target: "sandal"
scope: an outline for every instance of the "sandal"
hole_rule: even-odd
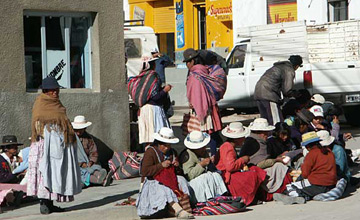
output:
[[[181,211],[176,212],[176,214],[175,214],[177,219],[195,219],[195,218],[192,214],[187,212],[183,209],[179,210]],[[183,212],[187,213],[187,215],[181,216],[180,215],[181,212]]]

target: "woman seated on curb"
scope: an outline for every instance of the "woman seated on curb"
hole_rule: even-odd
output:
[[[304,162],[301,167],[303,180],[293,183],[287,185],[287,190],[285,194],[275,193],[274,196],[274,200],[281,201],[285,204],[292,204],[296,203],[301,204],[305,203],[305,201],[311,199],[318,194],[326,192],[334,188],[337,182],[335,157],[329,148],[321,146],[319,142],[320,140],[315,131],[311,131],[302,135],[302,145],[306,147],[309,151],[305,158]]]
[[[344,178],[349,182],[351,177],[351,173],[349,167],[348,168],[347,156],[345,151],[343,147],[339,145],[335,142],[335,137],[331,136],[329,132],[324,130],[322,130],[317,132],[317,134],[321,140],[320,143],[323,147],[328,147],[333,153],[335,157],[337,176],[338,179]]]
[[[238,158],[236,152],[235,147],[241,147],[244,141],[245,136],[249,135],[249,129],[245,127],[239,122],[234,122],[221,131],[223,135],[229,139],[223,144],[221,146],[216,157],[217,166],[216,166],[218,170],[222,171],[222,176],[232,196],[239,196],[243,198],[246,205],[248,205],[252,203],[255,197],[255,195],[261,183],[265,180],[266,172],[258,167],[253,166],[248,169],[247,164],[249,161],[249,156],[245,156]]]
[[[190,182],[189,183],[194,192],[195,196],[196,202],[205,202],[210,199],[223,194],[227,192],[227,189],[224,183],[220,174],[216,172],[211,172],[209,165],[211,162],[208,154],[206,148],[211,139],[209,134],[198,131],[193,131],[184,139],[184,145],[188,148],[180,154],[180,161],[185,175]]]
[[[175,211],[175,214],[178,219],[192,219],[195,217],[192,214],[184,210],[179,204],[178,197],[181,197],[184,193],[189,195],[187,184],[177,177],[175,173],[175,166],[179,165],[175,155],[172,154],[171,144],[175,144],[179,142],[179,139],[175,137],[172,129],[166,127],[162,127],[159,132],[154,134],[154,141],[153,146],[150,146],[146,151],[142,160],[140,172],[144,178],[145,176],[142,188],[136,203],[137,211],[138,215],[143,218],[166,217],[170,211]]]
[[[270,132],[274,130],[274,126],[269,125],[267,119],[263,118],[257,118],[250,124],[249,128],[251,131],[250,136],[246,138],[240,152],[240,156],[244,156],[246,155],[250,156],[249,164],[255,165],[260,168],[265,170],[267,175],[266,184],[261,185],[264,190],[262,197],[258,199],[260,199],[263,201],[268,201],[272,200],[272,194],[282,192],[286,189],[286,184],[291,183],[291,178],[288,173],[289,169],[286,165],[289,161],[281,155],[280,155],[274,159],[270,158],[267,149],[267,142]]]

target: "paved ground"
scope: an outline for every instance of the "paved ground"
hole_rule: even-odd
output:
[[[138,192],[140,179],[139,178],[130,180],[116,181],[109,187],[94,187],[86,189],[80,194],[75,197],[75,201],[71,203],[59,204],[63,207],[68,208],[68,212],[59,214],[58,213],[45,216],[39,214],[39,205],[35,203],[26,204],[17,209],[5,209],[3,214],[0,214],[0,219],[24,219],[28,220],[47,219],[85,219],[89,220],[122,219],[138,219],[135,208],[130,206],[115,206],[115,204],[122,201],[128,197],[131,196],[136,198]],[[280,203],[274,202],[269,202],[265,204],[249,207],[245,212],[229,215],[218,216],[198,217],[195,219],[236,219],[257,220],[261,219],[272,220],[282,219],[303,220],[314,219],[319,220],[342,219],[360,219],[360,190],[354,187],[346,191],[345,197],[335,202],[321,202],[311,201],[303,205],[299,205],[285,206]],[[350,149],[360,148],[360,129],[351,127],[344,125],[343,127],[344,131],[351,131],[355,138],[347,143]],[[224,118],[224,122],[237,121],[242,121],[246,124],[258,115],[237,115],[230,112],[228,116]],[[178,122],[182,119],[181,110],[172,120],[177,134],[181,133]],[[360,178],[359,168],[354,168],[353,173]],[[177,145],[176,148],[181,149],[182,145]]]

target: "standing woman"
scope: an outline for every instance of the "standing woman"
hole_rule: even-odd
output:
[[[42,92],[37,98],[34,104],[32,112],[32,135],[31,139],[32,143],[29,155],[29,162],[27,192],[27,196],[37,196],[40,200],[40,214],[49,214],[53,212],[63,212],[64,209],[54,206],[52,201],[63,202],[74,201],[74,195],[81,193],[81,181],[80,170],[78,165],[76,143],[75,135],[71,123],[66,114],[66,109],[59,100],[59,85],[56,79],[52,77],[46,77],[42,83]]]
[[[170,129],[170,124],[166,116],[163,106],[165,102],[167,97],[167,93],[171,90],[172,86],[170,85],[165,85],[165,87],[161,88],[161,81],[158,75],[155,71],[156,66],[155,61],[159,58],[152,58],[144,56],[142,57],[143,63],[143,67],[141,73],[137,76],[130,80],[129,85],[129,91],[135,103],[140,107],[138,119],[139,135],[139,144],[145,144],[145,148],[149,146],[154,140],[153,134],[157,133],[163,127],[169,127]],[[132,84],[136,79],[138,84]]]
[[[219,94],[223,92],[225,87],[218,86],[218,84],[209,77],[209,71],[207,67],[201,64],[201,59],[198,52],[193,49],[186,49],[183,54],[186,65],[189,70],[186,83],[187,91],[187,96],[190,106],[190,108],[194,110],[197,118],[199,121],[201,126],[201,130],[211,135],[210,148],[212,159],[216,152],[216,148],[220,145],[222,141],[219,132],[222,128],[222,124],[219,109],[216,101]]]

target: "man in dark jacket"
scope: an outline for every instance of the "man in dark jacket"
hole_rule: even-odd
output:
[[[2,151],[3,151],[0,156],[0,183],[15,183],[19,182],[17,176],[12,173],[12,170],[11,165],[13,162],[14,157],[17,156],[18,150],[18,146],[23,144],[17,142],[17,137],[12,135],[8,135],[3,137],[3,142],[1,145]]]
[[[289,57],[289,61],[283,61],[274,63],[274,65],[264,73],[257,83],[255,89],[254,98],[257,102],[260,114],[262,118],[266,118],[271,125],[284,120],[282,114],[280,110],[280,106],[283,101],[281,95],[282,92],[283,97],[288,97],[295,96],[295,92],[293,89],[294,84],[295,72],[302,64],[302,57],[298,55],[293,55]]]
[[[165,68],[173,63],[169,56],[161,54],[156,47],[151,52],[153,58],[157,58],[159,59],[155,60],[156,65],[155,70],[158,75],[159,75],[161,82],[162,85],[165,85],[166,81],[165,74]]]

